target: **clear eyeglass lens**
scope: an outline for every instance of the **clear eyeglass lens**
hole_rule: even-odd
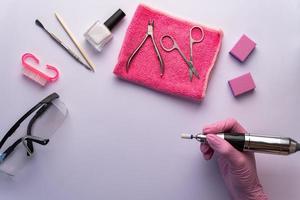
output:
[[[62,124],[67,116],[68,115],[68,111],[64,103],[58,99],[57,99],[52,102],[52,105],[48,108],[46,112],[41,115],[35,122],[32,128],[31,135],[39,137],[45,139],[51,139],[52,136]],[[15,173],[25,166],[32,158],[27,155],[27,150],[21,142],[9,156],[9,157],[0,164],[0,171],[10,175],[15,175]],[[6,142],[1,149],[2,153],[12,144],[18,139],[26,136],[27,132],[27,127],[29,122],[35,114],[35,112],[27,118],[17,130]],[[41,149],[46,147],[39,144],[33,143],[34,149],[34,154],[38,154]]]

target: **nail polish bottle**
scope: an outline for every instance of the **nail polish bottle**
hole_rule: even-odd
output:
[[[112,35],[111,31],[120,20],[125,17],[125,13],[120,9],[118,9],[111,17],[104,22],[104,24],[100,23],[100,21],[96,21],[86,32],[84,35],[87,40],[94,48],[100,52],[102,50],[106,43],[107,43],[112,39]]]

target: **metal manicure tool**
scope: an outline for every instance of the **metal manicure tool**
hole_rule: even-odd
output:
[[[189,32],[190,54],[190,59],[188,60],[182,51],[179,47],[177,43],[173,37],[169,35],[165,35],[161,37],[160,42],[160,43],[162,47],[165,51],[170,52],[174,50],[177,50],[181,56],[183,58],[189,69],[189,77],[191,82],[194,74],[198,79],[200,79],[198,71],[195,68],[193,64],[193,48],[192,48],[194,43],[200,43],[203,41],[204,37],[204,32],[203,28],[198,26],[195,26],[191,28]],[[192,31],[195,29],[199,29],[201,34],[201,35],[200,39],[197,39],[193,38],[192,33]],[[171,47],[167,47],[163,44],[163,40],[165,39],[168,38],[170,39],[172,43]]]
[[[60,39],[55,35],[51,32],[47,30],[41,22],[37,19],[35,20],[35,24],[45,31],[55,42],[59,45],[71,56],[79,63],[87,69],[93,71],[93,68],[92,68],[88,65],[84,63],[76,53],[63,43],[61,39]]]
[[[148,23],[147,31],[145,36],[141,43],[139,45],[133,52],[130,56],[127,62],[126,69],[127,73],[128,73],[130,66],[130,64],[132,60],[143,45],[147,39],[149,37],[150,37],[152,42],[157,56],[160,63],[160,76],[162,77],[164,74],[164,63],[158,49],[154,39],[154,33],[153,35],[154,26],[154,22],[153,20],[149,20]]]
[[[300,151],[300,144],[294,140],[290,138],[286,137],[266,136],[249,134],[249,133],[245,134],[235,133],[220,133],[216,135],[228,142],[238,150],[241,151],[246,151],[262,153],[267,153],[281,155],[288,155]],[[180,138],[187,139],[195,139],[201,143],[206,143],[206,135],[201,133],[196,135],[186,134],[182,134]]]

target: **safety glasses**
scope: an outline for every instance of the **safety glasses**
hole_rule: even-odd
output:
[[[57,93],[53,93],[41,101],[33,107],[20,118],[8,131],[0,141],[0,170],[8,174],[12,175],[26,163],[35,151],[36,145],[40,146],[44,146],[48,144],[50,138],[57,129],[63,122],[67,115],[68,111],[64,104],[59,100],[59,96]],[[25,126],[22,124],[26,124]]]

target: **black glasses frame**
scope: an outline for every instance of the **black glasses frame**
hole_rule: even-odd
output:
[[[0,141],[0,150],[2,147],[8,139],[8,138],[12,136],[13,134],[21,124],[24,121],[33,113],[37,111],[33,117],[30,120],[27,127],[27,131],[26,136],[22,137],[17,140],[3,152],[2,156],[2,161],[3,161],[13,152],[17,145],[18,146],[22,141],[27,151],[27,155],[29,156],[34,152],[33,143],[36,143],[42,145],[47,145],[49,141],[49,139],[44,139],[39,137],[33,136],[32,135],[32,129],[36,120],[42,116],[51,106],[52,105],[52,101],[59,98],[59,95],[56,93],[52,93],[37,104],[33,107],[20,118],[9,130]]]

